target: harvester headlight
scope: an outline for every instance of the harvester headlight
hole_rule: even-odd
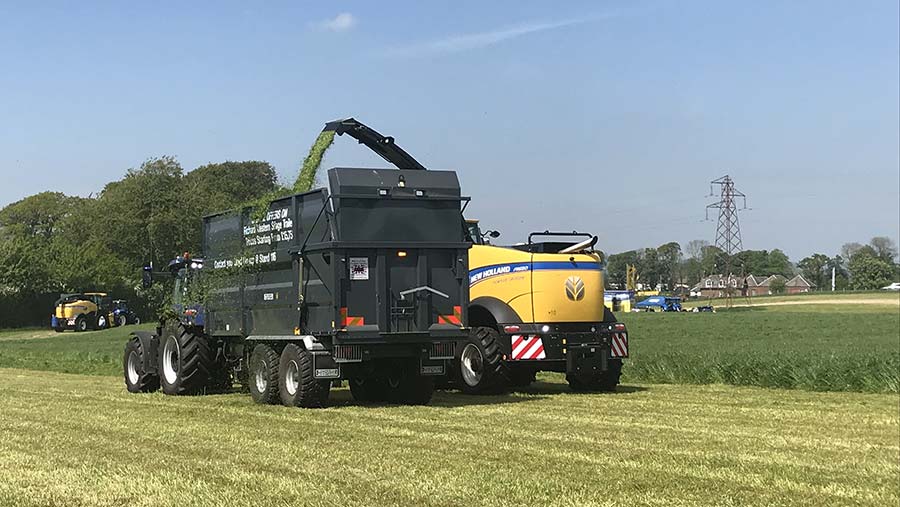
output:
[[[196,269],[198,268],[198,264],[196,262],[192,262],[190,265],[191,270],[192,269]]]
[[[379,189],[378,192],[379,196],[387,196],[388,194],[388,190],[386,189]]]
[[[545,324],[541,328],[541,332],[544,333],[548,333],[550,330],[550,326]]]

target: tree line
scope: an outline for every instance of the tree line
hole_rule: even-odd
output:
[[[0,327],[47,324],[54,300],[60,293],[106,291],[118,298],[129,299],[143,317],[150,318],[165,300],[165,288],[159,284],[146,291],[140,287],[140,267],[150,262],[160,270],[179,252],[200,252],[201,216],[309,188],[322,155],[333,138],[319,138],[314,145],[297,180],[290,188],[279,183],[274,167],[263,161],[210,163],[186,172],[175,158],[166,156],[148,160],[137,169],[128,169],[123,178],[109,183],[95,196],[84,198],[46,191],[25,198],[0,209]],[[867,244],[847,243],[833,256],[815,253],[793,264],[782,250],[750,250],[737,253],[730,263],[735,274],[782,275],[788,278],[799,272],[819,289],[830,288],[831,270],[835,269],[837,289],[874,289],[900,279],[896,245],[887,237],[875,237]],[[702,240],[692,240],[683,247],[677,242],[609,255],[607,261],[607,280],[612,285],[625,286],[627,265],[636,266],[643,284],[671,289],[678,284],[693,286],[705,275],[723,274],[728,263],[724,252]]]
[[[609,255],[607,261],[607,283],[613,287],[625,287],[628,265],[635,266],[640,277],[640,283],[650,287],[671,290],[680,284],[692,287],[701,281],[704,276],[733,274],[738,276],[759,275],[780,275],[789,279],[799,273],[814,286],[816,290],[830,290],[833,269],[836,290],[866,290],[877,289],[900,279],[900,265],[897,261],[898,247],[889,237],[873,237],[868,244],[846,243],[841,247],[840,252],[831,256],[820,253],[811,254],[794,264],[782,250],[746,250],[733,255],[731,259],[720,249],[703,240],[694,240],[687,242],[683,250],[678,242],[665,243],[656,248],[644,248]],[[729,264],[731,273],[727,272]]]
[[[206,164],[186,173],[174,157],[161,157],[148,160],[137,169],[129,169],[122,179],[108,183],[97,196],[85,198],[65,195],[59,192],[42,192],[13,203],[0,210],[0,327],[47,324],[54,299],[64,292],[106,291],[118,298],[127,299],[148,317],[164,297],[160,285],[147,293],[140,288],[140,267],[150,262],[160,270],[178,252],[200,252],[201,217],[284,191],[278,181],[274,167],[267,162],[251,161]]]

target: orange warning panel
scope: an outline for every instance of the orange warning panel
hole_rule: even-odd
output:
[[[462,326],[461,315],[461,306],[453,306],[453,315],[438,315],[438,323],[443,324],[450,324],[455,325]]]
[[[348,315],[348,308],[344,307],[340,308],[341,323],[342,327],[360,326],[364,325],[364,317],[360,316],[352,316]]]

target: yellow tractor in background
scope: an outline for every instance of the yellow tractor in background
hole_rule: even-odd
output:
[[[107,328],[113,324],[112,305],[112,299],[107,293],[99,292],[62,294],[54,305],[54,312],[51,317],[51,327],[58,332],[62,332],[68,329],[72,329],[77,332]]]

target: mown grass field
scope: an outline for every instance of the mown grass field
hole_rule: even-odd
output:
[[[561,382],[540,382],[526,392],[494,397],[470,397],[440,392],[428,407],[355,406],[345,388],[333,392],[334,406],[319,411],[254,405],[244,393],[184,398],[127,394],[118,379],[0,368],[0,505],[30,506],[381,505],[743,505],[897,505],[900,468],[900,425],[896,395],[825,393],[718,386],[631,385],[614,394],[570,394]]]
[[[634,382],[742,385],[829,391],[900,392],[900,294],[874,294],[754,298],[752,307],[741,307],[710,313],[658,313],[618,314],[629,327],[631,356],[624,368],[624,382]],[[6,367],[103,375],[121,375],[122,348],[133,326],[97,332],[57,334],[49,330],[24,330],[0,332],[0,367]],[[138,329],[151,329],[153,325],[143,325]]]

